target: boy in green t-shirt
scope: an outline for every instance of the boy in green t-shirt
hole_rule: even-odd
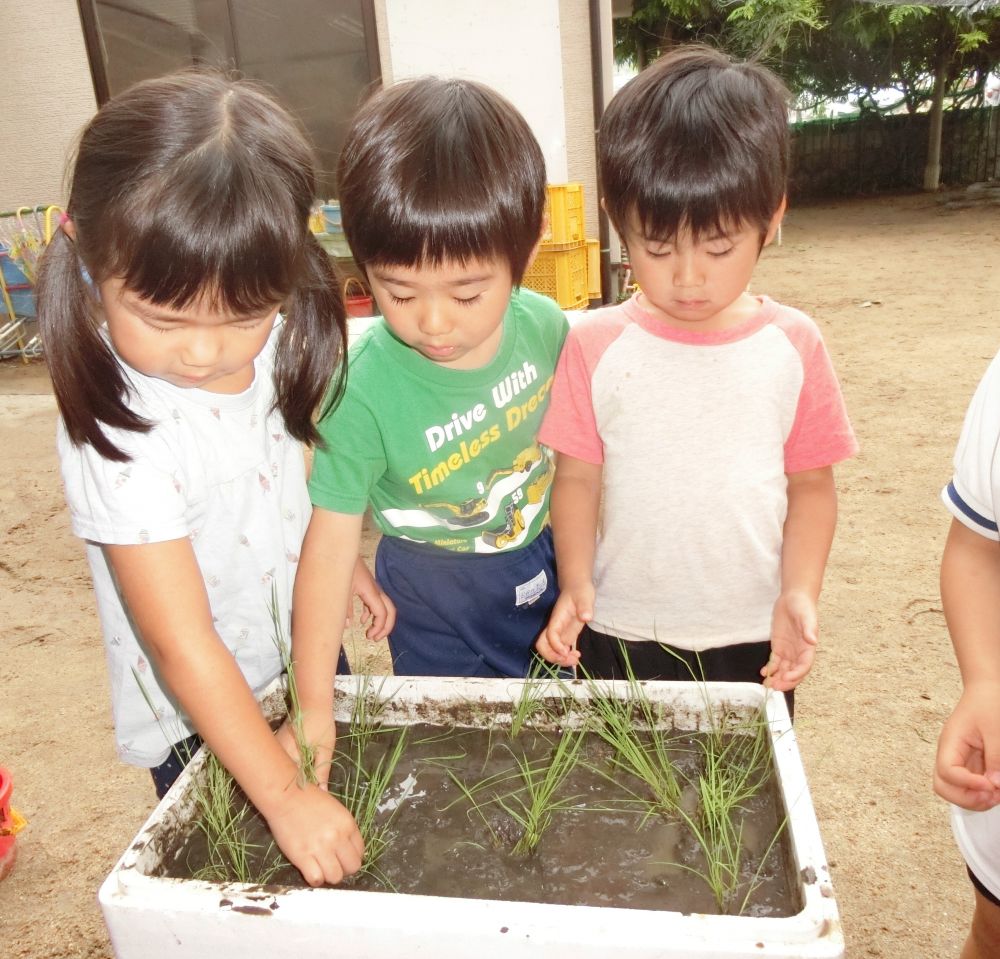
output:
[[[533,646],[555,599],[554,557],[548,520],[553,455],[535,441],[568,322],[555,302],[518,286],[541,240],[545,190],[544,162],[539,146],[522,116],[496,92],[468,80],[424,78],[385,88],[360,108],[347,135],[338,170],[339,198],[347,237],[357,262],[364,268],[383,315],[351,349],[347,390],[338,407],[318,425],[327,445],[316,453],[309,489],[315,510],[304,542],[294,593],[293,656],[302,707],[317,720],[310,739],[329,738],[333,679],[365,508],[370,504],[383,536],[376,559],[376,579],[398,609],[389,642],[397,675],[525,676]]]

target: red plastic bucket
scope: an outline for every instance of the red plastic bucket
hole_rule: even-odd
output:
[[[362,282],[354,277],[349,277],[344,285],[344,300],[347,317],[369,317],[373,315],[374,301],[372,296]]]

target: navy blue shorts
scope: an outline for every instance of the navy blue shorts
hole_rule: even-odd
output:
[[[546,624],[558,593],[551,529],[546,527],[531,544],[515,551],[490,554],[459,553],[390,536],[382,537],[376,555],[376,580],[397,606],[397,623],[388,639],[396,675],[487,677],[526,677],[534,659],[533,643]]]
[[[158,800],[162,799],[202,744],[202,739],[195,734],[177,743],[173,744],[170,755],[162,764],[150,770]]]

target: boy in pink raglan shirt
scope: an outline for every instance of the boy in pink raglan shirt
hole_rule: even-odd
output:
[[[858,449],[834,372],[817,326],[801,312],[746,291],[759,254],[777,233],[785,207],[788,143],[786,90],[771,72],[700,46],[675,49],[630,82],[611,102],[599,130],[599,157],[603,204],[626,245],[640,292],[619,306],[595,311],[571,329],[560,361],[540,439],[559,453],[551,508],[561,594],[536,647],[546,660],[603,678],[690,679],[766,682],[775,689],[791,691],[811,668],[818,636],[817,603],[836,521],[836,495],[832,467]]]

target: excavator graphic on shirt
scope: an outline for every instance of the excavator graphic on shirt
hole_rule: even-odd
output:
[[[487,550],[501,550],[516,542],[534,518],[552,481],[553,471],[551,457],[535,442],[516,456],[511,466],[493,470],[480,486],[481,494],[457,504],[445,502],[425,504],[421,510],[386,510],[384,516],[395,526],[426,527],[437,526],[446,529],[466,529],[484,526],[500,518],[503,524],[484,529],[480,537]],[[525,477],[532,474],[530,482],[525,486]]]

